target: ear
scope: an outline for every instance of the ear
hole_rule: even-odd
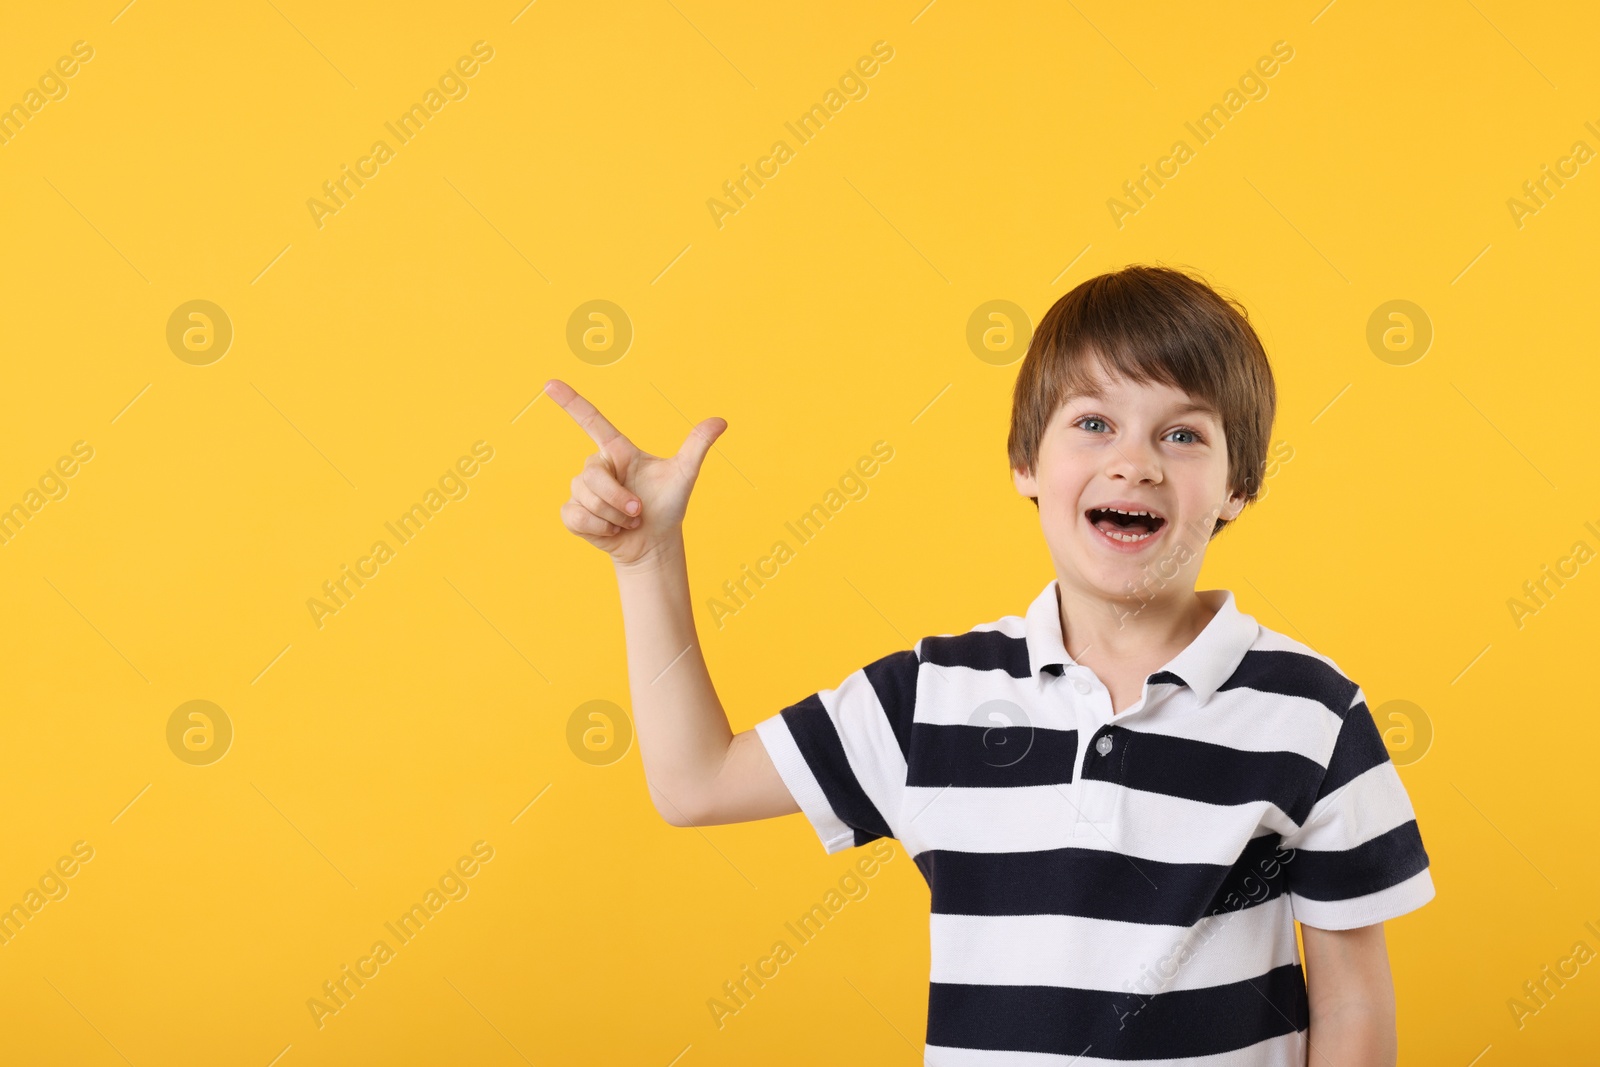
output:
[[[1219,517],[1224,520],[1231,522],[1241,513],[1246,502],[1244,494],[1238,491],[1234,491],[1229,494],[1222,506]]]
[[[1036,499],[1039,495],[1036,477],[1032,472],[1017,468],[1013,468],[1012,472],[1014,485],[1021,496]]]

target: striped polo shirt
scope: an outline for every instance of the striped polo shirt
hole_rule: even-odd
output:
[[[927,636],[852,673],[836,688],[816,692],[755,726],[784,782],[830,854],[887,836],[899,840],[929,883],[931,971],[924,1063],[944,1067],[1085,1067],[1111,1063],[1304,1066],[1309,1008],[1293,923],[1334,930],[1379,923],[1424,905],[1435,893],[1412,805],[1359,688],[1332,660],[1240,613],[1228,589],[1197,593],[1215,616],[1186,648],[1145,680],[1140,700],[1114,716],[1107,686],[1065,651],[1054,579],[1026,610],[956,635]]]

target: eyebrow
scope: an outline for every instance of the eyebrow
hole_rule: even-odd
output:
[[[1195,414],[1204,414],[1220,420],[1222,414],[1213,407],[1197,401],[1186,404],[1172,413],[1174,417]],[[1088,392],[1068,393],[1064,399],[1063,404],[1078,400],[1088,400],[1103,401],[1108,400],[1104,392],[1097,389]]]

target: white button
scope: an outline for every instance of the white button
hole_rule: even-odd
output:
[[[1102,735],[1097,741],[1095,746],[1098,753],[1102,756],[1107,755],[1111,750],[1113,746],[1113,739],[1108,735]]]
[[[1080,694],[1088,694],[1091,688],[1088,682],[1081,679],[1074,679],[1074,686]]]

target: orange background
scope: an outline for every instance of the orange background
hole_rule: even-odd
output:
[[[1600,580],[1586,563],[1519,626],[1508,603],[1600,526],[1591,299],[1600,178],[1587,160],[1534,214],[1507,205],[1600,126],[1591,44],[1600,26],[1585,6],[1270,4],[1156,12],[1108,3],[1014,7],[824,4],[783,12],[719,3],[390,5],[110,1],[19,8],[0,37],[0,103],[40,101],[0,147],[7,254],[1,260],[0,504],[28,517],[0,548],[8,656],[0,904],[20,901],[79,840],[94,851],[0,950],[0,1061],[35,1064],[620,1063],[919,1062],[927,988],[927,887],[902,849],[741,1012],[717,1027],[706,1005],[867,852],[827,856],[802,818],[693,830],[669,828],[649,805],[636,747],[595,766],[568,724],[586,701],[628,702],[621,620],[610,563],[564,530],[556,513],[591,442],[538,390],[553,375],[568,380],[648,451],[673,451],[700,418],[729,420],[692,499],[686,532],[700,634],[721,698],[741,730],[893,649],[1022,610],[1052,576],[1034,510],[1011,486],[1004,458],[1010,391],[1026,328],[998,353],[968,346],[973,311],[1006,299],[1033,319],[1082,279],[1138,261],[1193,268],[1246,304],[1275,364],[1281,399],[1269,493],[1212,547],[1201,588],[1234,588],[1242,610],[1332,657],[1363,686],[1390,736],[1433,863],[1437,899],[1388,926],[1405,1063],[1493,1066],[1575,1061],[1596,1053],[1600,979],[1587,965],[1519,1028],[1507,1003],[1600,925],[1593,771],[1599,732],[1588,695]],[[748,605],[717,628],[705,604],[882,439],[895,457]],[[307,1004],[481,841],[494,856],[321,1027]],[[493,51],[381,165],[359,162],[481,40]],[[894,52],[808,144],[786,130],[881,40]],[[1281,41],[1293,52],[1207,144],[1186,130]],[[782,138],[793,156],[720,227],[706,203]],[[1107,203],[1183,138],[1193,156],[1120,226]],[[219,308],[233,336],[189,351],[168,343],[173,312],[197,299]],[[443,479],[438,514],[374,572],[361,557]],[[569,344],[569,320],[589,300],[611,301],[631,339]],[[168,733],[175,709],[199,699],[217,707],[233,735],[214,763],[220,735]],[[1373,314],[1397,299],[1430,344],[1370,345]],[[373,576],[319,627],[306,602],[358,564]],[[307,204],[348,167],[377,167],[321,224]],[[40,81],[81,40],[94,52],[68,79]],[[81,440],[94,454],[57,482],[47,472]],[[448,473],[481,440],[493,456],[457,482]],[[1411,701],[1412,748],[1383,705]]]

